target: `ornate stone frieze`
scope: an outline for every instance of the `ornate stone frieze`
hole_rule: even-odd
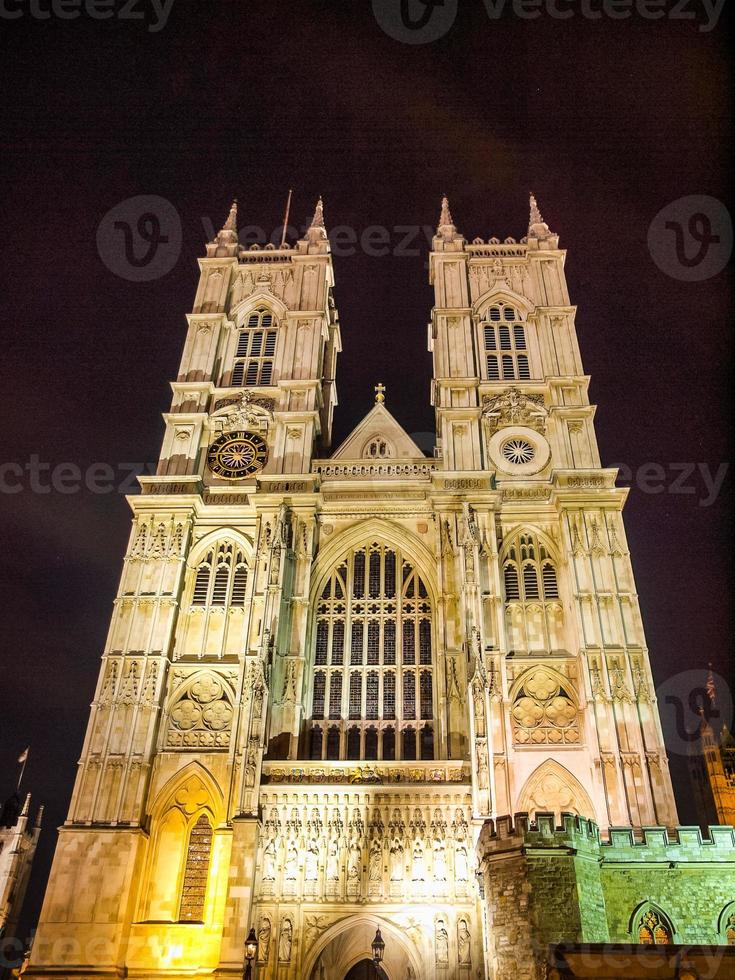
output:
[[[490,433],[507,426],[525,426],[533,429],[541,434],[545,433],[548,413],[544,405],[544,396],[537,394],[526,394],[514,386],[495,396],[485,396],[483,399],[482,416],[487,424]]]

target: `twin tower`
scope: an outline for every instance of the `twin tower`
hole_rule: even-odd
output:
[[[247,933],[256,931],[255,977],[331,980],[362,976],[378,927],[386,943],[383,970],[390,979],[540,977],[546,939],[626,938],[646,917],[672,938],[676,915],[646,894],[624,896],[622,913],[599,883],[594,924],[579,911],[579,887],[546,889],[556,915],[541,921],[540,903],[506,900],[508,875],[527,896],[537,886],[521,841],[534,832],[552,862],[571,852],[623,854],[600,839],[611,826],[674,826],[676,812],[621,512],[627,495],[600,459],[558,237],[545,224],[532,197],[527,238],[468,242],[457,229],[444,199],[429,263],[436,298],[429,327],[437,449],[428,458],[389,412],[380,386],[375,406],[335,452],[330,450],[341,326],[335,302],[333,264],[320,201],[304,238],[293,245],[242,248],[238,241],[236,207],[200,262],[200,275],[156,475],[140,477],[141,493],[130,498],[133,522],[67,821],[62,827],[28,976],[177,978],[240,977]],[[525,811],[535,823],[502,820]]]

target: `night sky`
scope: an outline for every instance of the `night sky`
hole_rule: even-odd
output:
[[[24,0],[7,1],[22,17],[1,21],[4,94],[1,115],[4,216],[2,284],[3,443],[0,463],[75,464],[83,474],[93,463],[109,463],[117,474],[111,487],[157,459],[172,380],[176,374],[205,242],[237,196],[241,222],[277,234],[289,186],[294,188],[292,222],[300,229],[322,193],[328,227],[387,228],[388,254],[337,254],[334,267],[344,346],[338,365],[337,444],[370,408],[376,382],[387,384],[387,405],[410,433],[432,433],[426,327],[432,302],[424,227],[437,224],[441,194],[448,193],[456,223],[468,239],[525,235],[529,189],[536,193],[545,219],[568,249],[567,272],[585,369],[589,373],[603,463],[663,466],[663,478],[632,485],[626,522],[656,682],[709,662],[726,678],[730,640],[731,474],[712,503],[700,470],[684,478],[677,463],[715,474],[730,458],[730,293],[725,271],[697,283],[661,271],[647,247],[648,226],[662,208],[686,195],[707,195],[728,203],[729,74],[723,25],[703,33],[698,21],[520,18],[509,12],[493,22],[480,0],[462,0],[455,25],[434,43],[408,45],[384,32],[366,0],[263,2],[259,0],[176,0],[166,25],[153,33],[146,21],[34,18]],[[48,493],[49,469],[6,478],[1,539],[3,638],[0,738],[2,795],[12,793],[18,753],[32,746],[24,785],[48,808],[25,920],[36,919],[58,827],[65,815],[129,530],[129,509],[122,492],[74,491],[74,474]],[[152,282],[135,282],[110,270],[97,249],[97,227],[112,208],[140,194],[164,197],[181,217],[182,245],[172,269]],[[692,821],[685,785],[676,775],[681,817]]]

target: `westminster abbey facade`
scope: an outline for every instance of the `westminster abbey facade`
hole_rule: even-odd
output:
[[[428,267],[436,296],[429,329],[437,448],[427,456],[390,412],[390,394],[377,384],[375,406],[340,447],[330,448],[341,337],[331,254],[320,201],[305,237],[292,245],[243,248],[237,238],[236,207],[200,262],[201,272],[156,474],[141,477],[142,493],[131,497],[132,528],[69,811],[60,835],[28,977],[240,978],[246,937],[252,928],[258,941],[252,976],[269,980],[343,980],[367,969],[377,928],[385,941],[384,974],[392,980],[537,980],[545,975],[546,945],[559,940],[656,944],[735,941],[735,862],[731,829],[679,829],[622,515],[626,495],[600,457],[559,242],[531,199],[528,234],[519,240],[465,240],[444,201]],[[694,929],[672,868],[697,861],[702,914]]]

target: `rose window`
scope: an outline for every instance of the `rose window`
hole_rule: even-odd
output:
[[[535,456],[535,450],[531,443],[521,438],[514,438],[507,441],[503,446],[501,451],[505,460],[514,465],[524,465],[532,462]]]

